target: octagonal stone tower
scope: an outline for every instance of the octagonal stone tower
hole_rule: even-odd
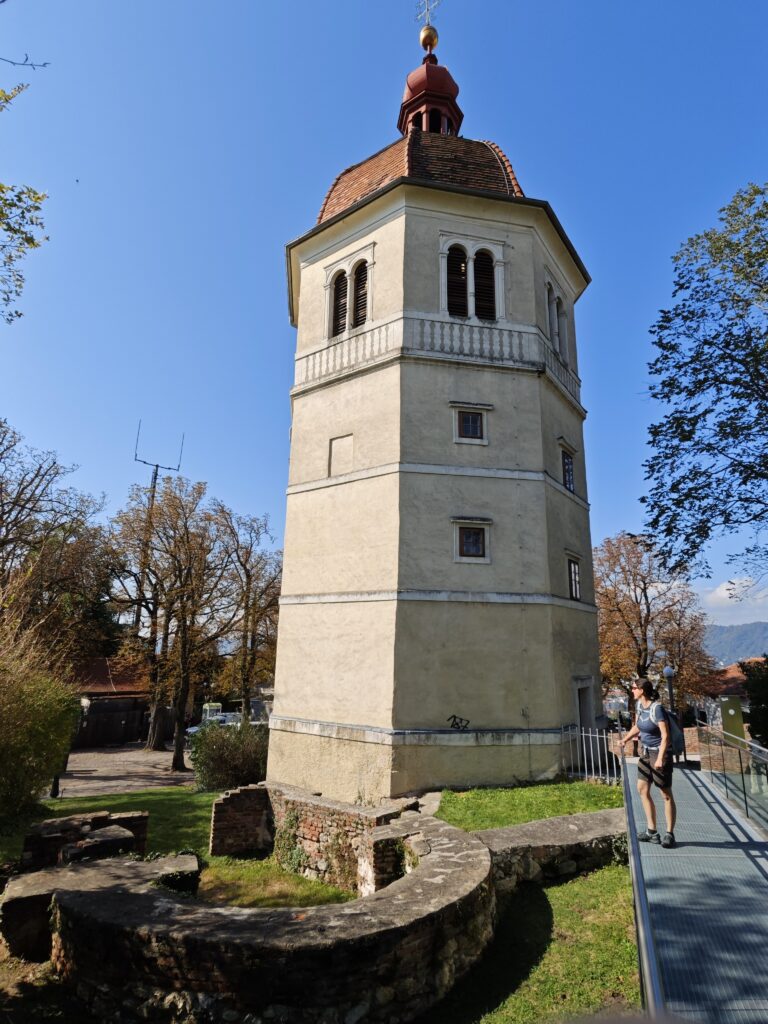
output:
[[[338,176],[326,196],[316,226],[287,247],[291,321],[298,329],[283,582],[268,778],[346,801],[364,802],[444,786],[498,784],[553,775],[561,766],[561,726],[593,723],[599,699],[598,655],[574,309],[590,277],[548,203],[525,197],[509,161],[497,144],[461,138],[457,84],[431,52],[408,78],[398,124],[403,137]]]

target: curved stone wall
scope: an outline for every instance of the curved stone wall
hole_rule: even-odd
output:
[[[265,1020],[350,1024],[366,1021],[407,1021],[441,998],[480,956],[494,933],[495,899],[489,850],[479,839],[435,819],[409,812],[373,831],[373,840],[388,845],[401,842],[410,872],[386,888],[351,903],[302,909],[260,910],[207,906],[163,892],[58,893],[53,902],[53,962],[59,973],[77,984],[78,992],[99,1019],[121,1021],[256,1023]]]

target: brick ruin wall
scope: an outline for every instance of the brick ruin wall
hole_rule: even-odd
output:
[[[370,808],[327,800],[290,787],[259,784],[228,791],[213,804],[209,851],[211,855],[239,856],[273,851],[281,865],[304,876],[365,896],[382,888],[403,874],[405,869],[401,845],[381,838],[374,844],[372,832],[399,817],[403,811],[415,805],[406,801],[395,802],[384,808]]]

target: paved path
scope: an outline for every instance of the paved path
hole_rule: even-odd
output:
[[[61,797],[87,797],[104,794],[121,793],[156,787],[194,784],[193,772],[182,773],[170,771],[172,751],[146,752],[142,744],[134,743],[123,746],[99,749],[77,750],[70,754],[67,771],[60,778]]]
[[[766,1024],[768,1020],[768,843],[739,812],[726,803],[708,781],[707,773],[676,767],[673,785],[678,809],[677,848],[668,851],[657,845],[640,844],[642,869],[648,891],[653,931],[659,957],[668,1010],[684,1019],[711,1024]],[[635,785],[636,765],[628,765],[633,794],[633,809],[639,832],[647,826]],[[660,830],[664,815],[659,813]]]

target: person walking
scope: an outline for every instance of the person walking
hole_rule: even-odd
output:
[[[639,736],[641,753],[638,764],[637,787],[647,819],[647,830],[637,836],[640,841],[659,844],[668,849],[676,846],[674,831],[676,822],[676,807],[672,791],[673,758],[669,727],[657,691],[650,680],[641,677],[631,684],[636,703],[635,725],[622,738],[623,745]],[[653,784],[659,789],[664,799],[666,831],[662,839],[656,827],[656,807],[650,790]]]

